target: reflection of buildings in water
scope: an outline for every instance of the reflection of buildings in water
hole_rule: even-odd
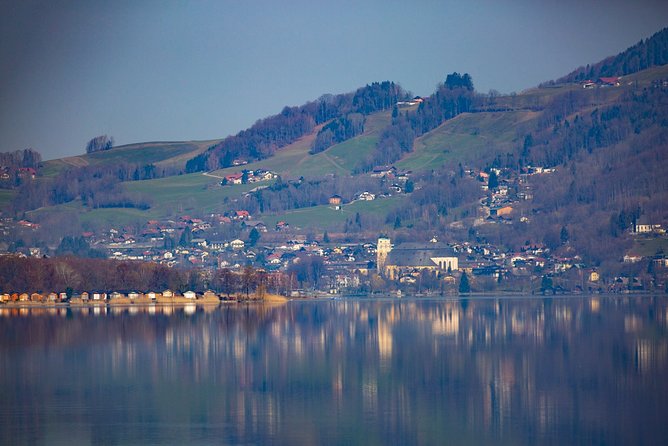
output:
[[[600,309],[600,299],[596,297],[592,297],[589,302],[590,310],[593,313],[597,313]]]
[[[188,315],[192,315],[196,313],[197,309],[197,308],[196,304],[190,303],[183,305],[183,310],[184,314]]]
[[[392,329],[392,325],[382,319],[379,319],[378,324],[377,334],[378,340],[378,347],[379,355],[381,362],[381,367],[388,364],[392,356],[393,340]]]
[[[370,415],[373,415],[377,413],[378,405],[378,387],[377,378],[368,368],[363,379],[362,388],[363,408],[365,412]]]
[[[624,327],[625,333],[635,333],[639,332],[642,328],[643,324],[641,318],[636,315],[626,315],[624,318]]]
[[[555,307],[554,315],[557,322],[561,324],[566,325],[570,323],[572,319],[572,311],[570,307],[563,305],[559,305]]]
[[[537,412],[538,427],[541,434],[546,434],[557,421],[557,405],[551,394],[547,392],[543,392],[538,395]]]
[[[637,339],[635,347],[635,362],[636,370],[640,373],[645,373],[649,372],[654,364],[654,360],[655,354],[654,347],[650,341],[643,339]]]
[[[451,304],[445,306],[444,310],[436,313],[433,318],[432,325],[432,333],[436,335],[455,335],[459,332],[460,310]]]

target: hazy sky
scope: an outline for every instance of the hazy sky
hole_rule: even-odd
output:
[[[668,1],[574,0],[395,1],[391,0],[326,1],[235,1],[45,0],[0,0],[0,152],[33,147],[47,159],[83,153],[86,141],[99,134],[112,135],[118,145],[142,141],[208,139],[224,137],[252,125],[257,119],[279,112],[284,105],[300,105],[323,94],[348,92],[374,81],[393,80],[415,94],[428,95],[452,71],[470,72],[477,90],[520,91],[623,50],[668,25]]]

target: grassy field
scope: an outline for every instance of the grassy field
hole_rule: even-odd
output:
[[[272,184],[268,182],[221,187],[218,179],[197,173],[154,180],[139,181],[125,183],[126,189],[130,192],[140,193],[151,199],[152,205],[150,209],[144,210],[133,208],[113,208],[91,209],[84,208],[79,201],[41,209],[33,212],[37,214],[47,212],[55,214],[62,213],[76,213],[82,224],[89,224],[93,226],[103,223],[110,223],[114,226],[120,226],[138,222],[143,223],[150,219],[157,219],[174,218],[182,215],[208,213],[214,213],[223,210],[224,199],[234,199],[258,186]]]
[[[643,238],[645,237],[634,240],[633,246],[629,252],[637,255],[646,256],[652,256],[656,255],[661,252],[668,253],[668,237]]]
[[[44,166],[41,172],[44,176],[54,176],[59,174],[68,167],[79,167],[91,165],[116,164],[122,162],[138,164],[177,165],[184,165],[188,160],[207,149],[211,145],[215,144],[219,140],[209,141],[173,142],[151,142],[134,144],[115,147],[111,150],[53,160],[44,162]]]
[[[460,115],[444,123],[432,131],[416,139],[414,143],[414,150],[395,164],[398,168],[414,170],[421,170],[435,167],[447,162],[466,162],[475,160],[489,153],[497,153],[501,151],[507,146],[513,144],[522,122],[532,119],[537,113],[528,111],[497,113],[468,113]]]
[[[4,190],[0,190],[0,209],[3,209],[7,207],[17,192],[13,190],[8,190],[2,189]]]
[[[152,180],[132,182],[125,183],[128,191],[144,194],[152,199],[153,204],[150,210],[151,214],[162,217],[192,213],[213,213],[221,210],[225,199],[234,199],[257,187],[270,185],[272,182],[265,182],[242,185],[236,185],[223,187],[219,185],[220,179],[199,173],[191,174]]]
[[[297,141],[277,151],[273,157],[245,165],[221,169],[210,173],[222,178],[223,176],[246,169],[252,170],[261,169],[269,170],[277,173],[285,178],[312,177],[319,177],[331,173],[336,173],[342,175],[349,174],[352,170],[376,145],[380,131],[391,122],[390,111],[369,115],[365,124],[365,132],[361,135],[339,144],[332,146],[325,151],[314,155],[308,154],[317,133],[321,127],[317,127],[312,133],[301,138]]]
[[[370,201],[358,201],[342,206],[341,210],[336,210],[332,207],[328,205],[318,206],[293,210],[279,215],[268,215],[262,217],[262,221],[271,228],[279,221],[285,221],[292,226],[306,229],[311,228],[323,230],[333,228],[343,224],[349,218],[354,218],[357,212],[362,216],[369,215],[379,215],[384,217],[388,211],[402,204],[408,198],[405,196],[392,196],[394,197],[383,198]]]

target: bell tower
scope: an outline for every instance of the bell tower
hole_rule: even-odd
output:
[[[384,269],[388,255],[392,249],[392,247],[390,239],[385,237],[379,237],[377,244],[377,270],[380,275],[384,275]]]

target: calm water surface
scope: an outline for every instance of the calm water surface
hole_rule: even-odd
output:
[[[622,297],[516,298],[469,300],[381,300],[294,301],[282,306],[225,306],[213,309],[194,308],[0,309],[0,445],[286,444],[295,445],[340,444],[668,444],[668,299],[664,297]]]

